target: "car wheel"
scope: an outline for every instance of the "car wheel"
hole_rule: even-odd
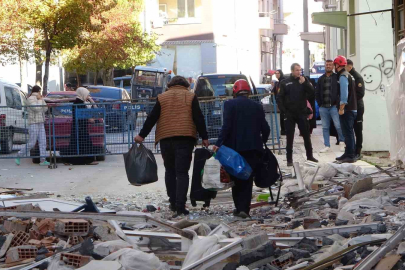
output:
[[[0,152],[3,154],[10,154],[12,152],[13,146],[13,134],[10,132],[9,132],[4,139],[0,141]]]
[[[35,158],[32,158],[32,162],[35,164],[39,164],[40,163],[40,159],[41,158],[35,157],[40,155],[39,150],[39,149],[40,148],[36,147],[30,151],[30,156],[32,156]]]
[[[96,156],[96,161],[105,161],[106,157],[107,156],[102,155],[104,156]]]

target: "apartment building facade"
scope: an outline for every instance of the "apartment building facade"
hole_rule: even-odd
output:
[[[151,65],[171,69],[176,74],[196,79],[202,73],[243,73],[252,77],[255,82],[262,82],[265,75],[269,69],[274,69],[281,65],[282,34],[287,34],[287,27],[282,20],[282,0],[259,0],[255,1],[233,0],[145,0],[145,9],[140,19],[143,23],[145,31],[156,33],[159,37],[158,42],[161,46],[161,50]]]

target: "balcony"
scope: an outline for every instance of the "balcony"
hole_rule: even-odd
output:
[[[274,20],[274,27],[273,34],[278,35],[287,35],[288,33],[288,25],[284,22],[286,21],[280,20]]]
[[[159,37],[158,43],[161,44],[168,41],[184,41],[191,40],[195,41],[202,40],[213,40],[214,38],[213,33],[211,11],[208,9],[211,5],[211,0],[159,0],[159,16],[153,22],[154,31]]]
[[[158,28],[170,25],[198,24],[202,24],[202,5],[201,0],[159,0],[159,17],[154,24],[154,28]]]
[[[274,21],[272,17],[272,14],[265,12],[259,12],[258,26],[260,30],[273,30],[274,28]]]

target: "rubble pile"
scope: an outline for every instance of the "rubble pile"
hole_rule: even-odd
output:
[[[111,207],[115,213],[99,212],[99,208],[118,204],[106,198],[86,198],[84,206],[79,208],[82,212],[43,211],[39,205],[27,204],[0,208],[0,268],[17,269],[151,269],[224,269],[228,270],[327,269],[405,269],[405,220],[405,171],[394,167],[386,169],[378,168],[365,169],[351,165],[323,164],[318,167],[307,164],[294,169],[301,171],[293,178],[283,180],[281,188],[281,198],[277,204],[271,201],[268,190],[256,189],[253,200],[250,219],[241,219],[232,215],[233,206],[229,190],[219,193],[219,202],[213,201],[210,208],[193,207],[188,217],[173,216],[163,195],[157,193],[155,202],[152,194],[141,195],[142,203],[123,198],[122,204],[135,204],[137,208]],[[273,192],[277,191],[279,187],[274,187]]]

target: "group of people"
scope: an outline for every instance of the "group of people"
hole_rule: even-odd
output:
[[[287,135],[287,144],[286,148],[287,156],[287,166],[293,166],[293,143],[296,124],[297,125],[303,138],[307,156],[307,160],[314,162],[319,162],[314,158],[310,134],[311,134],[311,126],[308,120],[310,115],[314,113],[315,106],[313,105],[315,98],[319,106],[319,112],[322,122],[323,133],[325,148],[320,151],[322,154],[330,150],[330,139],[331,121],[337,132],[338,143],[342,141],[345,145],[344,154],[335,159],[342,163],[353,163],[361,157],[362,141],[363,143],[362,127],[364,111],[364,105],[363,98],[365,93],[364,82],[361,76],[353,67],[353,62],[347,59],[343,56],[339,56],[332,60],[327,60],[325,66],[326,73],[319,78],[315,89],[307,77],[301,76],[301,68],[299,64],[295,63],[291,65],[291,75],[286,79],[281,70],[277,70],[275,74],[278,80],[274,87],[280,112],[281,124],[281,135]]]
[[[85,103],[93,102],[90,96],[89,90],[80,86],[76,91],[76,98],[73,103],[72,110],[72,115],[71,134],[68,147],[63,154],[67,156],[73,156],[64,158],[65,163],[77,165],[96,165],[94,154],[94,149],[88,128],[88,123],[94,123],[95,119],[78,119],[76,122],[76,109],[86,109],[90,107]],[[20,157],[26,157],[33,150],[38,142],[40,158],[40,166],[49,166],[50,164],[46,159],[46,143],[45,120],[46,122],[45,114],[52,105],[45,102],[41,93],[41,86],[35,85],[26,101],[28,116],[28,123],[29,139],[27,145],[20,150],[15,161],[16,165],[20,165],[21,162]],[[79,158],[74,156],[80,154]]]

